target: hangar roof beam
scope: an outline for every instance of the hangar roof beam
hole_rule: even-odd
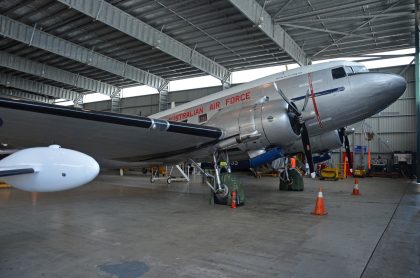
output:
[[[89,78],[54,67],[50,66],[31,60],[11,54],[6,52],[0,51],[0,66],[37,76],[52,80],[83,89],[89,91],[96,92],[110,96],[121,89],[119,88],[100,81]]]
[[[355,2],[348,1],[347,3],[330,1],[332,3],[326,8],[320,9],[316,9],[306,12],[302,12],[297,14],[286,16],[280,16],[280,14],[276,14],[276,18],[275,21],[288,21],[296,19],[297,20],[304,18],[310,18],[310,17],[327,13],[334,13],[334,12],[352,9],[360,9],[362,5],[367,5],[371,4],[385,2],[382,0],[363,0],[361,1],[353,1]],[[391,3],[393,3],[395,0],[391,1],[385,1]]]
[[[135,17],[105,1],[99,0],[82,1],[80,0],[57,0],[60,2],[74,9],[130,36],[140,41],[158,49],[166,53],[211,75],[220,80],[226,80],[230,74],[229,70],[216,62],[184,44],[165,34],[162,30],[158,30]]]
[[[6,88],[0,88],[0,96],[3,97],[3,96],[10,97],[15,97],[28,100],[47,103],[52,103],[52,99],[45,96],[30,93],[18,90]]]
[[[0,14],[0,35],[16,40],[21,42],[50,52],[79,62],[108,72],[149,86],[158,89],[168,82],[165,79],[107,56],[81,46],[37,29],[36,26],[29,26],[15,20],[9,18]]]
[[[6,87],[10,87],[15,88],[26,91],[35,93],[37,94],[50,96],[56,98],[61,98],[65,99],[70,100],[80,99],[84,94],[79,93],[69,90],[46,84],[39,82],[26,79],[15,76],[8,74],[0,74],[0,84]]]
[[[284,26],[286,26],[301,29],[309,30],[318,32],[322,32],[330,34],[344,35],[350,37],[350,36],[355,37],[365,38],[370,39],[375,39],[371,36],[362,34],[356,34],[328,29],[323,29],[317,28],[301,25],[292,24],[286,23],[281,24]],[[381,38],[375,38],[376,39],[377,39],[386,41],[391,42],[391,40],[385,38]]]
[[[341,37],[334,41],[334,43],[330,44],[327,46],[318,51],[314,54],[313,53],[313,57],[317,56],[331,47],[335,45],[343,40],[348,37],[355,32],[359,30],[365,26],[369,24],[373,21],[380,17],[380,15],[384,14],[390,10],[398,5],[401,1],[402,0],[396,0],[396,2],[394,2],[391,4],[386,8],[380,12],[373,15],[373,17],[366,21],[362,24],[348,32],[348,34]]]
[[[303,50],[283,28],[279,24],[275,24],[271,16],[259,5],[257,1],[253,0],[228,0],[236,7],[251,21],[259,28],[289,55],[300,65],[306,65],[310,62],[306,54]]]
[[[360,19],[370,19],[374,17],[379,18],[384,18],[388,19],[393,18],[398,18],[404,16],[408,16],[412,15],[412,12],[393,12],[395,13],[390,12],[390,13],[376,15],[372,14],[366,15],[344,16],[338,17],[327,16],[329,17],[323,16],[318,18],[298,19],[289,20],[285,21],[281,20],[282,21],[275,21],[278,23],[282,25],[287,24],[297,24],[310,23],[331,22],[337,22],[345,20],[352,20],[352,21]]]

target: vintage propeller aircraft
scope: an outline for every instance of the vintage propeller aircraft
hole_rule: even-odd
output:
[[[88,183],[98,175],[100,165],[111,162],[120,163],[135,163],[143,165],[175,164],[186,160],[198,166],[198,162],[213,161],[215,173],[208,185],[218,198],[223,198],[229,194],[229,188],[222,181],[218,162],[222,159],[249,159],[252,168],[298,152],[304,152],[313,177],[314,167],[312,153],[320,153],[340,147],[344,143],[350,159],[350,148],[345,127],[372,116],[387,107],[401,96],[406,88],[406,81],[398,75],[369,72],[360,62],[336,61],[302,67],[283,72],[240,85],[147,117],[132,116],[114,113],[100,112],[4,98],[0,98],[0,143],[21,147],[21,150],[0,161],[0,176],[12,185],[23,190],[43,192],[65,190]]]

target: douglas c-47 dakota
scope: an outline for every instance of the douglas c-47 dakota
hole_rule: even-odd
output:
[[[213,94],[147,117],[142,117],[85,110],[4,98],[0,98],[0,142],[18,147],[18,151],[0,161],[0,178],[20,189],[35,192],[46,192],[70,189],[88,183],[96,177],[103,163],[135,163],[143,165],[176,164],[187,161],[198,166],[198,162],[213,162],[215,175],[209,176],[208,185],[220,201],[229,195],[229,186],[223,183],[218,165],[220,160],[239,159],[248,159],[253,167],[300,152],[304,153],[312,176],[314,176],[314,166],[312,153],[322,154],[345,144],[348,155],[350,151],[345,127],[367,118],[381,111],[398,99],[406,90],[406,82],[401,76],[383,73],[370,72],[359,62],[336,61],[302,67],[272,75]]]

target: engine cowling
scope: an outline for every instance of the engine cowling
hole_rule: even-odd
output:
[[[81,186],[93,180],[98,174],[100,169],[98,164],[92,157],[80,152],[63,148],[57,145],[53,145],[49,147],[42,147],[30,148],[18,151],[1,160],[0,161],[0,168],[30,168],[34,169],[34,173],[25,174],[3,177],[1,179],[13,186],[22,190],[34,192],[49,192],[66,190]]]
[[[263,104],[261,111],[261,120],[262,126],[265,136],[272,146],[279,146],[284,149],[291,144],[297,140],[300,140],[300,128],[297,124],[297,118],[295,118],[295,115],[291,115],[288,105],[285,101],[279,100],[275,100]]]
[[[313,152],[323,152],[336,149],[342,146],[343,142],[337,130],[332,130],[334,131],[327,132],[317,136],[310,137],[311,146]],[[289,154],[294,153],[303,152],[303,147],[300,140],[293,143],[293,144],[285,149],[285,153]]]
[[[259,138],[238,145],[243,151],[264,149],[267,146],[273,146],[285,148],[300,138],[299,130],[296,130],[295,119],[289,115],[288,104],[281,100],[276,100],[272,101],[260,101],[256,103],[251,103],[232,106],[223,110],[218,113],[207,122],[207,125],[216,126],[223,128],[226,138],[238,134],[244,135],[256,132],[260,134]]]

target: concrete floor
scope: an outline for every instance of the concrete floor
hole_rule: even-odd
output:
[[[0,277],[116,277],[123,278],[146,277],[351,277],[420,277],[420,186],[408,180],[373,178],[360,179],[361,197],[350,196],[354,179],[333,182],[305,179],[305,192],[279,192],[277,178],[265,177],[259,180],[246,176],[241,177],[246,184],[247,204],[235,210],[225,206],[210,206],[208,202],[209,193],[206,187],[197,183],[191,185],[156,183],[151,185],[146,177],[101,175],[96,181],[84,187],[66,192],[37,194],[36,199],[29,193],[17,190],[0,190]],[[328,216],[320,217],[311,215],[319,185],[323,186]]]

